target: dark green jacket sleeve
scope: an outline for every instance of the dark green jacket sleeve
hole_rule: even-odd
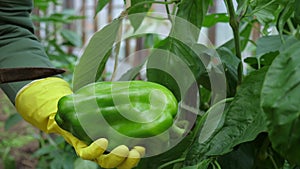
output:
[[[30,17],[30,13],[32,9],[32,0],[0,0],[0,68],[27,67],[53,67],[48,58],[45,52],[43,47],[34,34],[34,30],[32,22]],[[1,84],[2,90],[6,93],[10,100],[14,103],[15,97],[17,93],[22,87],[31,81],[25,81],[23,82],[9,83],[5,84]]]

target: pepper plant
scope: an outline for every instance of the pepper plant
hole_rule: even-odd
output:
[[[294,169],[300,167],[300,135],[298,131],[300,116],[299,111],[300,73],[300,0],[223,0],[227,8],[227,13],[207,13],[214,2],[210,0],[167,0],[163,1],[145,0],[123,1],[127,7],[119,17],[98,32],[94,34],[74,70],[73,83],[73,89],[76,90],[88,84],[99,80],[105,67],[108,57],[112,55],[118,55],[122,33],[122,20],[128,20],[136,33],[143,26],[143,22],[151,15],[151,8],[153,4],[165,6],[167,19],[171,25],[171,30],[167,36],[153,44],[146,61],[124,73],[120,80],[134,80],[144,67],[146,67],[146,80],[158,83],[171,90],[180,104],[187,109],[191,108],[183,102],[185,94],[180,87],[182,83],[172,76],[172,72],[181,72],[181,81],[186,81],[184,69],[176,64],[181,60],[187,67],[196,83],[198,98],[197,102],[192,108],[196,110],[184,111],[185,115],[192,112],[195,122],[189,123],[190,127],[183,139],[167,151],[156,155],[143,158],[136,168],[176,168],[195,169],[215,168],[234,169],[238,168],[249,169],[257,168],[274,169]],[[233,38],[220,46],[202,45],[197,40],[203,27],[209,28],[220,22],[231,25]],[[166,72],[151,66],[157,60],[165,65]],[[98,0],[97,12],[101,11],[109,1]],[[251,33],[254,28],[261,34],[258,39],[251,39]],[[181,18],[194,26],[180,23]],[[140,17],[134,17],[141,13],[147,13]],[[160,50],[169,51],[160,55]],[[217,88],[213,87],[216,83],[221,85]],[[217,81],[211,81],[213,75]],[[223,97],[219,97],[219,93],[223,93]],[[224,80],[225,89],[221,84]],[[189,86],[193,83],[185,83]],[[173,6],[172,11],[169,6]]]

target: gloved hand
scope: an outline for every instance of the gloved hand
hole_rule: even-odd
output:
[[[106,168],[112,168],[129,169],[135,167],[145,152],[145,148],[138,146],[134,147],[133,149],[129,151],[128,147],[124,145],[121,145],[112,150],[109,154],[103,154],[108,146],[108,142],[105,138],[101,138],[95,141],[89,145],[87,145],[75,137],[70,133],[64,130],[59,127],[54,119],[55,115],[57,111],[57,104],[60,98],[64,96],[72,93],[68,83],[62,79],[54,77],[49,77],[51,78],[47,78],[34,81],[21,89],[18,93],[16,97],[15,105],[17,110],[23,118],[34,126],[38,128],[47,133],[55,133],[59,134],[64,137],[67,142],[73,146],[77,154],[82,158],[87,160],[91,160],[97,162],[101,167]]]

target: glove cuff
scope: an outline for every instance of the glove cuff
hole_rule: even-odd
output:
[[[25,120],[43,131],[48,133],[53,132],[57,125],[53,117],[57,111],[57,104],[60,98],[64,96],[73,93],[69,86],[67,82],[60,78],[55,77],[43,78],[45,79],[36,80],[23,87],[17,94],[15,102],[15,106],[17,110],[23,118]]]

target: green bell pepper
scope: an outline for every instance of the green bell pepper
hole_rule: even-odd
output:
[[[159,139],[163,142],[167,142],[169,138],[168,129],[173,126],[174,120],[177,113],[178,103],[175,97],[168,89],[161,85],[155,83],[142,81],[118,81],[114,82],[99,82],[88,85],[80,89],[75,93],[61,98],[58,104],[58,111],[55,117],[57,124],[62,128],[70,132],[76,137],[88,144],[90,144],[95,139],[104,137],[108,139],[112,147],[117,145],[133,143],[134,144],[140,143],[140,141],[135,142],[131,138],[137,138],[144,139],[159,136],[153,140]]]

